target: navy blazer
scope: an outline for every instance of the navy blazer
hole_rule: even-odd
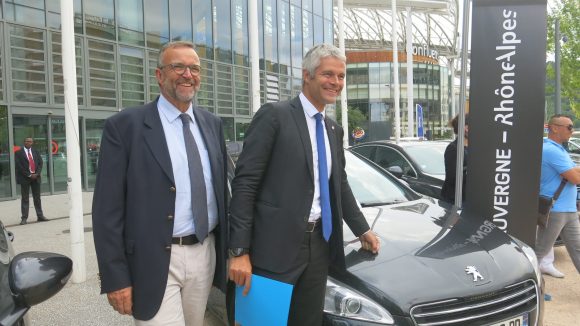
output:
[[[251,261],[253,265],[265,270],[277,273],[283,273],[293,268],[292,264],[297,258],[308,222],[314,194],[313,154],[306,120],[299,96],[289,101],[265,104],[255,115],[247,131],[244,146],[236,166],[236,175],[232,183],[232,199],[230,205],[230,237],[229,246],[233,248],[250,248]],[[369,230],[369,226],[358,207],[349,185],[344,167],[345,163],[344,152],[342,145],[343,129],[332,120],[326,117],[325,124],[329,140],[332,163],[330,184],[333,231],[329,241],[331,262],[340,267],[345,267],[342,226],[344,220],[355,235],[359,236]]]
[[[162,124],[159,114],[156,101],[143,106],[125,109],[106,120],[102,137],[99,158],[99,165],[94,192],[92,214],[95,246],[100,275],[102,293],[107,293],[127,287],[133,286],[133,317],[142,320],[152,319],[159,309],[167,283],[173,230],[176,193],[171,161]],[[209,156],[218,211],[219,223],[214,232],[216,239],[216,269],[214,284],[225,292],[226,276],[226,241],[227,237],[226,212],[226,163],[227,156],[221,119],[206,111],[194,106],[193,113],[201,131]]]

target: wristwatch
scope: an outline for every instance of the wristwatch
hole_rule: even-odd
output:
[[[239,257],[249,253],[249,249],[247,248],[230,248],[228,252],[230,257]]]

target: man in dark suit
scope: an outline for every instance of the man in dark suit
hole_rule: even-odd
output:
[[[221,119],[191,103],[200,86],[200,60],[191,42],[176,41],[164,45],[160,51],[156,75],[161,91],[160,97],[153,102],[140,107],[126,109],[107,119],[102,136],[97,177],[93,201],[93,226],[102,293],[106,293],[110,304],[121,314],[132,314],[137,325],[202,325],[208,297],[212,283],[225,291],[226,275],[226,157],[226,152]]]
[[[21,185],[21,225],[27,224],[27,222],[29,211],[29,190],[32,190],[33,201],[36,212],[38,222],[48,221],[48,219],[44,216],[41,205],[40,187],[41,181],[41,174],[43,163],[42,158],[37,150],[31,147],[34,142],[32,138],[29,137],[24,139],[24,147],[18,150],[15,154],[16,182]]]
[[[245,294],[250,291],[251,272],[294,285],[290,308],[288,325],[305,326],[321,326],[325,290],[329,263],[345,269],[342,228],[342,220],[346,222],[355,235],[359,236],[364,249],[378,252],[379,243],[358,207],[346,178],[344,153],[342,148],[343,130],[332,120],[324,117],[325,105],[335,102],[343,87],[346,70],[346,59],[340,50],[331,45],[324,44],[312,48],[303,59],[303,85],[301,95],[289,101],[265,104],[256,114],[247,132],[243,150],[237,162],[236,173],[232,186],[233,195],[230,207],[230,263],[229,276],[236,284],[245,286]]]

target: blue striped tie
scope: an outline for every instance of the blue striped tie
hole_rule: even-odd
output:
[[[316,134],[318,158],[319,183],[320,187],[320,197],[321,215],[324,239],[328,242],[332,232],[332,216],[330,202],[328,172],[325,143],[324,132],[322,121],[323,117],[321,113],[317,113],[315,116],[316,120]]]

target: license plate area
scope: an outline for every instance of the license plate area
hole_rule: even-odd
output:
[[[525,314],[515,317],[496,323],[489,325],[490,326],[529,326],[528,321],[527,314]]]

